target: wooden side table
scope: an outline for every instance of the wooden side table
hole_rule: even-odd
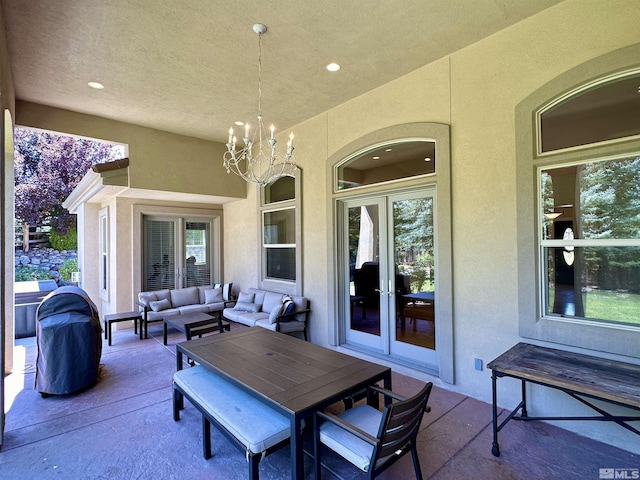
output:
[[[115,323],[125,321],[134,321],[134,333],[138,335],[138,322],[140,322],[140,339],[142,339],[142,313],[138,311],[131,311],[120,313],[104,315],[104,319],[105,337],[108,341],[108,345],[112,346],[112,324]]]

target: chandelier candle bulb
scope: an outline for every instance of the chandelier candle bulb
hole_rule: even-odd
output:
[[[274,138],[274,134],[275,128],[273,124],[270,126],[271,138],[272,139]]]
[[[230,128],[229,131],[229,135],[228,144],[231,144],[233,136],[233,128]]]

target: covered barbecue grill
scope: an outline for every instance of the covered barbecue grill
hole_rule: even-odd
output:
[[[91,386],[97,382],[102,346],[102,332],[97,309],[85,291],[76,286],[64,286],[58,288],[45,297],[38,307],[36,314],[37,357],[36,364],[35,388],[45,397],[51,394],[69,394]]]

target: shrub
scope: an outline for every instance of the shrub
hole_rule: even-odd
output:
[[[51,278],[49,269],[26,267],[27,266],[22,266],[15,269],[15,282],[24,281],[44,280],[48,280]]]
[[[77,249],[77,229],[69,227],[67,233],[63,235],[52,229],[50,233],[50,241],[52,248],[59,251],[64,250],[72,250]]]
[[[78,264],[76,259],[69,259],[65,260],[58,270],[59,273],[63,281],[67,282],[71,282],[71,273],[77,271],[78,271]]]

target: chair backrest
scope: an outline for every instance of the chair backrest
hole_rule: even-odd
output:
[[[383,416],[377,436],[380,440],[374,452],[372,460],[372,467],[376,470],[380,469],[386,461],[394,458],[394,453],[403,449],[412,442],[415,442],[433,385],[430,381],[413,397],[387,405],[384,410]]]

